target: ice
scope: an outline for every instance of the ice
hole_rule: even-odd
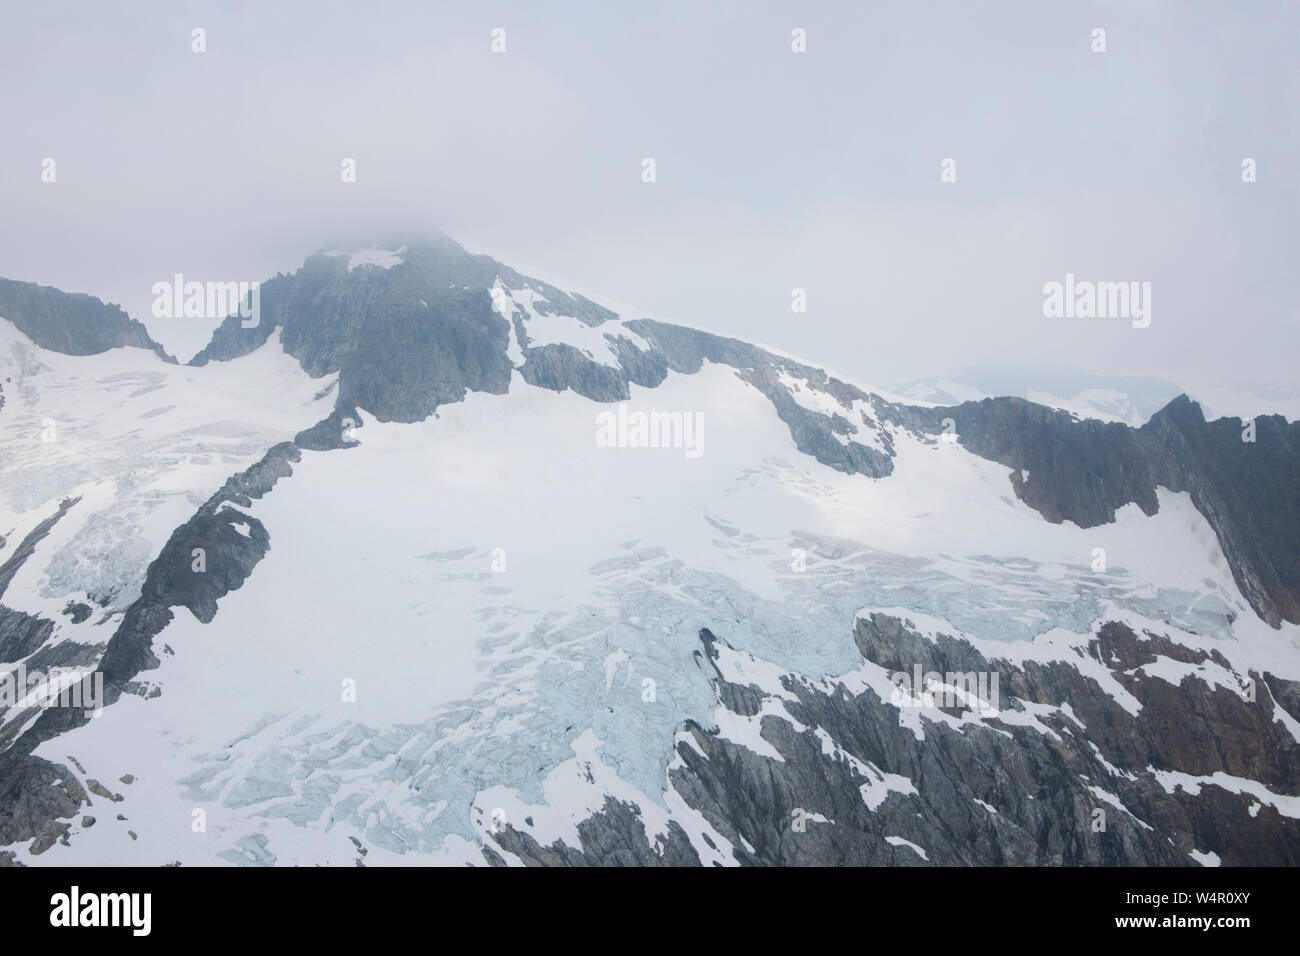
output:
[[[988,657],[1070,661],[1124,706],[1138,708],[1103,663],[1078,653],[1103,617],[1154,626],[1193,647],[1218,647],[1237,672],[1245,660],[1292,679],[1300,675],[1293,626],[1280,635],[1257,620],[1234,587],[1214,538],[1185,495],[1161,491],[1157,516],[1123,508],[1114,524],[1092,529],[1050,524],[1010,494],[1008,470],[952,447],[897,434],[896,473],[881,481],[837,472],[800,453],[769,401],[728,368],[708,364],[694,376],[671,374],[659,389],[631,388],[633,409],[698,411],[708,419],[711,439],[701,460],[684,460],[678,449],[600,448],[595,441],[597,405],[573,393],[523,387],[517,377],[507,396],[474,393],[421,424],[384,423],[367,415],[347,451],[305,451],[293,474],[245,511],[267,528],[272,548],[241,588],[224,597],[210,625],[180,614],[158,639],[175,651],[146,676],[163,687],[158,699],[123,698],[97,720],[38,749],[48,758],[85,757],[91,775],[137,774],[125,814],[159,821],[125,848],[96,827],[33,861],[203,862],[351,862],[357,838],[379,862],[483,862],[475,850],[494,809],[533,816],[538,836],[574,841],[577,822],[612,793],[640,808],[652,844],[672,814],[700,852],[729,859],[729,847],[665,785],[683,723],[690,719],[771,758],[760,720],[722,713],[698,659],[702,627],[719,637],[718,670],[783,702],[788,679],[891,694],[885,671],[863,661],[852,637],[856,619],[873,611],[904,617],[924,633],[967,637]],[[858,760],[868,804],[914,787]],[[1037,704],[1014,717],[1044,734],[1057,709]],[[182,835],[197,807],[213,822],[203,838]],[[975,718],[925,711],[925,719],[960,727]],[[1091,571],[1092,548],[1107,549],[1108,572]],[[1183,673],[1160,661],[1152,675],[1172,680]],[[762,714],[798,723],[770,700]],[[919,707],[902,718],[923,737]]]
[[[886,842],[893,846],[900,847],[906,847],[914,851],[923,860],[928,860],[928,856],[925,850],[913,843],[899,836],[885,836]]]
[[[194,368],[166,364],[146,349],[120,348],[96,356],[69,356],[38,348],[9,322],[0,319],[0,377],[13,377],[15,388],[6,388],[5,425],[0,434],[0,524],[17,541],[53,512],[62,498],[80,498],[19,571],[4,598],[8,606],[56,620],[67,599],[104,600],[110,610],[120,610],[137,597],[146,567],[173,531],[234,473],[258,461],[269,448],[328,415],[333,399],[320,394],[335,376],[312,380],[281,347],[278,332],[256,351],[237,360]],[[54,422],[54,441],[42,441],[47,422]]]

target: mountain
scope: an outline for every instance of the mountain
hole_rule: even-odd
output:
[[[959,370],[948,375],[914,380],[889,386],[887,392],[907,402],[935,405],[951,405],[993,397],[1019,397],[1081,417],[1121,422],[1138,428],[1187,390],[1167,380],[1142,376],[1100,376],[1065,366],[1039,366],[1029,370],[997,365],[982,365]],[[1300,417],[1300,391],[1283,386],[1247,382],[1224,386],[1199,386],[1193,390],[1206,418],[1233,417],[1250,418],[1263,414],[1281,414],[1291,421]]]
[[[1029,370],[993,365],[965,368],[946,376],[915,380],[890,386],[889,392],[910,401],[929,404],[951,405],[987,397],[1014,396],[1070,412],[1080,417],[1122,422],[1136,427],[1146,423],[1151,417],[1185,391],[1172,382],[1150,377],[1118,377],[1093,375],[1068,367],[1036,368]]]
[[[437,234],[351,251],[328,248],[263,284],[256,326],[231,315],[189,365],[177,365],[104,305],[43,289],[40,309],[0,297],[0,674],[59,675],[0,702],[0,859],[17,864],[816,864],[1238,865],[1300,863],[1300,424],[1278,415],[1208,421],[1191,397],[1176,395],[1139,425],[1087,417],[1015,396],[903,401],[751,344],[624,312],[526,276]],[[44,694],[65,684],[83,692],[80,707]]]
[[[118,306],[106,304],[91,296],[65,293],[56,289],[31,283],[0,279],[0,315],[35,344],[45,349],[70,355],[97,355],[118,347],[148,348],[165,361],[173,361],[158,344],[152,340],[143,325],[127,316]]]

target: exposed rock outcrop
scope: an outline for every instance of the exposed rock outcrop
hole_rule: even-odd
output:
[[[130,317],[118,306],[107,304],[89,295],[68,293],[51,287],[0,278],[0,316],[7,319],[39,346],[68,355],[95,355],[116,347],[133,347],[149,349],[166,361],[175,362],[151,337],[143,325]]]
[[[1176,686],[1139,670],[1163,656],[1193,664],[1214,657],[1113,622],[1100,627],[1085,652],[1141,704],[1136,715],[1069,660],[1022,666],[985,658],[965,640],[940,635],[933,642],[896,617],[876,614],[859,620],[855,636],[868,671],[996,671],[1000,679],[1000,715],[972,716],[971,710],[924,707],[915,726],[874,687],[849,679],[812,680],[787,672],[774,687],[728,679],[722,655],[745,658],[705,629],[697,657],[715,687],[719,711],[758,720],[763,741],[780,756],[759,753],[716,729],[689,723],[678,736],[668,784],[734,848],[734,860],[747,865],[1194,865],[1193,853],[1216,853],[1225,865],[1294,865],[1300,861],[1300,820],[1225,783],[1181,783],[1178,773],[1205,779],[1216,773],[1258,781],[1284,801],[1300,792],[1300,746],[1274,716],[1280,704],[1260,681],[1255,700],[1191,673]],[[509,825],[493,838],[496,848],[535,865],[699,864],[699,856],[677,829],[651,839],[634,809],[611,800],[579,824],[580,848],[557,842],[542,847],[523,826]]]
[[[954,423],[957,442],[974,453],[1011,469],[1010,480],[1017,496],[1052,522],[1071,521],[1085,528],[1112,522],[1118,509],[1133,502],[1149,516],[1157,511],[1156,487],[1187,493],[1213,529],[1240,589],[1263,619],[1276,628],[1281,620],[1300,622],[1300,554],[1294,544],[1300,539],[1300,422],[1289,423],[1280,416],[1262,416],[1254,420],[1254,441],[1242,440],[1247,426],[1237,418],[1206,422],[1199,406],[1181,395],[1138,430],[1122,424],[1077,419],[1068,413],[1010,397],[928,409],[882,403],[882,414],[898,424],[936,435],[944,431],[946,419]]]

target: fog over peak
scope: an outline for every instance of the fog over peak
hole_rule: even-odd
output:
[[[1003,5],[995,16],[956,2],[885,9],[826,3],[806,12],[776,4],[662,5],[642,10],[500,4],[488,11],[409,2],[372,10],[305,4],[136,4],[125,10],[56,3],[8,10],[0,51],[17,81],[0,92],[7,147],[0,156],[6,227],[0,241],[0,275],[91,294],[119,304],[182,361],[205,344],[215,321],[153,318],[151,285],[180,273],[205,281],[257,280],[297,269],[311,252],[444,231],[468,249],[631,303],[653,316],[765,343],[871,383],[910,381],[996,360],[1024,370],[1061,362],[1094,376],[1166,378],[1191,392],[1286,386],[1300,336],[1298,141],[1293,48],[1300,12],[1292,3],[1257,3],[1246,13],[1207,3]],[[1151,327],[1135,328],[1120,318],[1045,318],[1042,287],[1069,274],[1090,282],[1151,282]],[[791,51],[792,29],[806,30],[807,52]],[[807,312],[791,312],[793,289],[805,289]],[[42,182],[43,160],[56,160],[57,181]],[[204,29],[205,53],[192,52],[194,29]],[[492,52],[494,29],[505,30],[505,52]],[[1106,51],[1092,51],[1095,29],[1106,30]],[[355,161],[356,182],[341,180],[344,161]],[[643,181],[644,159],[655,160],[655,182]],[[1244,160],[1254,161],[1255,182],[1242,182]]]

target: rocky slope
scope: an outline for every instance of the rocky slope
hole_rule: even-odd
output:
[[[1260,616],[1276,628],[1281,620],[1300,622],[1300,563],[1294,543],[1300,539],[1300,424],[1275,415],[1254,419],[1252,441],[1242,440],[1247,427],[1239,418],[1206,422],[1197,403],[1181,395],[1137,429],[1122,424],[1078,419],[1067,413],[1014,398],[987,399],[947,408],[925,409],[894,405],[885,415],[905,425],[940,433],[945,418],[954,424],[956,440],[973,453],[1012,469],[1010,479],[1016,495],[1052,522],[1071,521],[1086,528],[1113,521],[1117,510],[1132,502],[1149,515],[1156,512],[1156,487],[1190,493],[1194,504],[1214,529],[1238,584]]]
[[[262,286],[258,327],[229,318],[185,370],[170,364],[138,325],[103,303],[19,283],[0,283],[0,314],[15,325],[0,430],[11,464],[0,470],[0,673],[68,667],[105,684],[106,717],[30,701],[0,709],[0,858],[19,863],[71,860],[110,836],[77,822],[99,799],[120,802],[84,766],[116,763],[172,731],[169,688],[194,700],[222,678],[168,662],[286,653],[300,674],[314,658],[396,655],[378,672],[465,670],[464,681],[408,718],[335,716],[328,732],[291,696],[292,728],[278,730],[283,699],[229,721],[228,755],[183,751],[153,773],[148,799],[175,812],[197,801],[222,814],[222,843],[187,845],[191,858],[243,863],[325,860],[335,826],[369,862],[419,852],[458,862],[549,864],[1291,864],[1300,856],[1297,742],[1300,668],[1300,424],[1269,417],[1207,423],[1194,401],[1179,397],[1138,429],[1006,397],[942,407],[900,403],[751,344],[612,310],[434,236],[355,253],[323,252]],[[704,468],[591,450],[591,417],[613,403],[702,415],[711,437]],[[894,676],[919,671],[996,676],[1002,698],[990,709],[899,695]],[[362,529],[325,545],[347,573],[325,565],[291,574],[322,521]],[[337,601],[373,603],[381,636],[332,631],[343,612],[314,616]],[[513,568],[536,547],[535,578],[501,577],[488,536],[512,540]],[[1123,569],[1086,568],[1093,541],[1116,542]],[[455,642],[427,658],[427,603]],[[299,610],[279,626],[224,623],[271,610],[264,602]],[[77,417],[117,387],[120,419]],[[120,345],[154,352],[120,371],[102,363]],[[253,608],[241,594],[269,579],[288,583]],[[580,567],[581,576],[551,584],[543,565]],[[66,437],[46,446],[35,435],[52,418]],[[559,523],[520,509],[537,495]],[[172,847],[179,838],[139,833],[143,845]]]
[[[838,470],[878,478],[890,475],[892,454],[885,422],[941,436],[949,419],[963,448],[1010,468],[1014,493],[1050,521],[1070,520],[1084,528],[1113,521],[1116,510],[1131,502],[1153,514],[1156,486],[1187,492],[1214,528],[1239,584],[1264,620],[1300,622],[1300,561],[1292,544],[1300,537],[1300,425],[1272,415],[1256,420],[1254,442],[1241,441],[1245,423],[1227,418],[1207,424],[1194,402],[1181,395],[1139,428],[1077,416],[1012,397],[928,408],[893,404],[809,366],[736,340],[642,318],[623,322],[611,310],[525,277],[485,256],[470,255],[446,237],[400,244],[402,262],[384,270],[351,267],[347,256],[318,254],[292,276],[278,276],[263,287],[263,321],[257,329],[243,329],[237,315],[226,321],[192,364],[238,357],[262,344],[275,328],[282,328],[285,347],[312,376],[338,371],[340,406],[363,409],[384,421],[417,421],[474,390],[500,394],[509,387],[512,339],[524,361],[517,363],[524,381],[552,390],[571,390],[599,402],[627,400],[630,386],[657,387],[670,372],[695,373],[705,361],[733,367],[770,400],[801,451]],[[566,343],[534,344],[528,329],[553,315],[604,335],[608,354],[595,354]],[[824,400],[820,408],[799,400],[802,393]]]
[[[689,723],[677,737],[669,784],[684,804],[700,814],[738,861],[752,865],[1019,865],[1176,866],[1210,853],[1226,865],[1295,865],[1300,859],[1300,822],[1245,790],[1218,789],[1213,800],[1200,799],[1200,785],[1215,776],[1264,782],[1269,790],[1294,793],[1300,783],[1297,742],[1273,717],[1280,706],[1263,682],[1260,701],[1247,701],[1240,691],[1189,673],[1179,686],[1148,678],[1140,669],[1168,655],[1191,666],[1213,660],[1150,632],[1139,635],[1121,624],[1108,624],[1074,652],[1102,665],[1086,676],[1070,660],[1025,664],[986,658],[967,641],[940,633],[926,636],[897,615],[873,614],[857,621],[855,636],[863,664],[848,676],[820,681],[759,666],[705,629],[697,659],[718,693],[714,727]],[[651,835],[633,806],[612,801],[578,825],[579,845],[540,844],[520,822],[502,827],[484,852],[493,863],[510,858],[532,865],[698,865],[703,862],[679,827]],[[974,718],[972,709],[889,703],[873,687],[890,673],[919,667],[940,673],[997,671],[1003,692],[998,715]],[[729,740],[716,728],[737,718],[753,721],[771,753]],[[1099,680],[1117,682],[1141,704],[1136,716],[1100,687]]]
[[[51,287],[0,278],[0,316],[7,319],[39,346],[68,355],[95,355],[120,346],[149,349],[165,360],[172,361],[160,346],[152,340],[143,325],[131,318],[117,306],[106,304],[92,296],[67,293]]]

